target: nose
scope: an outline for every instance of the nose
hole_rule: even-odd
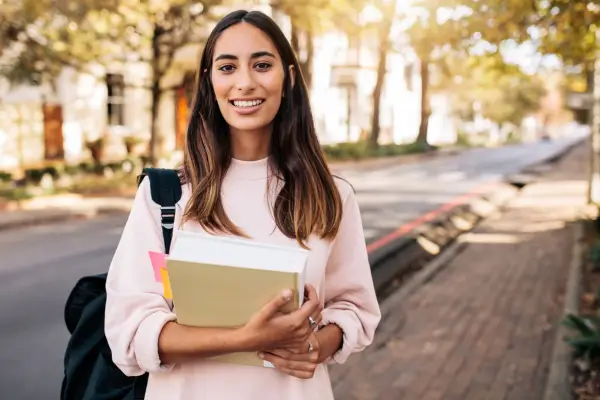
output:
[[[250,69],[248,68],[240,68],[236,76],[237,80],[236,81],[236,87],[238,91],[243,92],[248,92],[253,91],[256,85]]]

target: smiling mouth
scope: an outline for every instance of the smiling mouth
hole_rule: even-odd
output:
[[[256,99],[258,100],[236,100],[230,101],[231,104],[236,107],[240,108],[244,108],[255,107],[260,105],[265,101],[261,99]]]

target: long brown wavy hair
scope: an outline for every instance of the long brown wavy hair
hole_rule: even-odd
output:
[[[248,23],[261,30],[272,40],[281,56],[284,68],[284,94],[280,108],[273,121],[273,133],[270,145],[270,166],[280,180],[281,188],[271,206],[276,226],[287,237],[296,239],[301,246],[306,248],[306,241],[312,233],[324,239],[333,239],[338,231],[342,215],[342,200],[324,157],[316,133],[309,102],[308,90],[300,72],[300,67],[292,48],[281,30],[271,18],[260,12],[239,10],[226,15],[215,27],[208,38],[202,54],[196,82],[192,113],[187,132],[182,175],[182,182],[191,184],[191,198],[185,210],[184,221],[195,220],[208,232],[219,232],[248,237],[226,215],[221,199],[221,188],[223,179],[231,163],[231,142],[228,125],[220,112],[210,78],[215,43],[225,30],[241,22]],[[296,73],[295,82],[292,86],[288,65],[293,65]]]

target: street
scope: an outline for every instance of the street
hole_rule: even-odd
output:
[[[80,221],[4,231],[0,232],[0,305],[2,345],[0,349],[0,361],[3,370],[0,376],[0,392],[3,398],[14,400],[48,400],[57,398],[62,377],[62,358],[68,337],[63,318],[64,302],[75,281],[81,276],[106,271],[126,217],[122,215],[110,215],[87,221]],[[361,207],[367,241],[371,241],[483,184],[494,181],[554,154],[580,138],[572,137],[548,142],[539,142],[494,149],[470,149],[456,156],[444,157],[417,164],[393,166],[365,173],[351,168],[336,171],[349,180],[356,189]]]
[[[517,173],[526,167],[537,163],[549,157],[582,137],[579,133],[569,137],[547,142],[538,142],[492,149],[476,148],[467,150],[456,156],[433,159],[426,162],[388,167],[366,173],[356,169],[339,170],[340,175],[349,180],[355,188],[361,208],[366,239],[370,242],[391,232],[403,225],[463,195],[492,182],[501,180],[504,176]]]

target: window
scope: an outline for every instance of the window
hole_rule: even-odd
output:
[[[175,123],[176,137],[176,149],[180,150],[184,148],[189,119],[190,109],[193,105],[192,104],[194,91],[195,77],[194,72],[187,72],[185,75],[181,85],[176,90],[176,119]]]
[[[107,74],[106,81],[108,94],[107,101],[107,117],[109,126],[120,126],[124,125],[124,90],[125,88],[123,74]]]

